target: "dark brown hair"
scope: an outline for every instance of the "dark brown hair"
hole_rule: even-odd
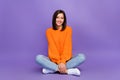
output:
[[[67,24],[66,15],[64,11],[62,10],[56,10],[53,15],[52,22],[52,26],[54,30],[57,30],[56,23],[56,19],[58,14],[63,13],[64,17],[64,21],[62,25],[62,30],[61,31],[65,30]]]

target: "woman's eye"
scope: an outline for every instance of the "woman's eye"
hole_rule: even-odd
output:
[[[63,17],[60,19],[65,19]]]
[[[64,17],[55,17],[58,19],[64,19]]]

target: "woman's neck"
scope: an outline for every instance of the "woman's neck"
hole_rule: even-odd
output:
[[[62,30],[62,26],[57,26],[58,31],[59,30]]]

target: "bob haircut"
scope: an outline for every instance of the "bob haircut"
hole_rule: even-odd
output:
[[[56,23],[56,19],[58,14],[63,13],[64,17],[64,21],[62,25],[62,30],[60,31],[64,31],[66,27],[67,22],[66,17],[66,15],[64,11],[62,10],[56,10],[53,15],[52,22],[52,26],[54,30],[57,30]]]

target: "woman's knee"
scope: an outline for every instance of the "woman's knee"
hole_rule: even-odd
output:
[[[42,60],[43,59],[43,55],[37,55],[35,59],[36,59],[37,62]]]
[[[87,60],[86,59],[85,55],[81,53],[79,54],[78,55],[79,59],[83,61]]]

